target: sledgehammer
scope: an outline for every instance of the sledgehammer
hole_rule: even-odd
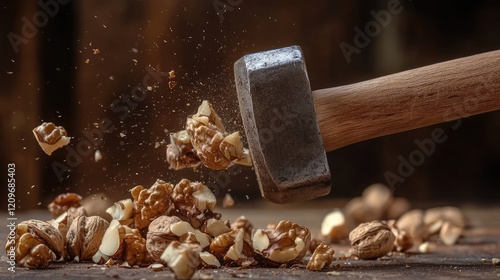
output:
[[[240,109],[249,147],[262,196],[275,203],[285,203],[316,198],[329,194],[331,186],[331,174],[327,163],[326,152],[365,140],[500,109],[500,50],[490,52],[432,65],[345,86],[311,91],[303,54],[298,46],[245,55],[234,64],[235,79]]]

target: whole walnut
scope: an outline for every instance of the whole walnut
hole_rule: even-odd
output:
[[[361,259],[375,259],[384,256],[393,250],[395,237],[390,228],[384,223],[380,221],[371,221],[373,222],[363,223],[351,231],[349,235],[349,239],[351,243],[351,254]]]

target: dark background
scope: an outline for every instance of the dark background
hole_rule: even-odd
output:
[[[15,52],[8,38],[9,33],[23,35],[23,17],[33,23],[33,16],[43,10],[37,1],[0,1],[0,78],[2,179],[7,172],[7,162],[16,163],[18,208],[25,209],[44,207],[57,194],[71,190],[84,195],[102,192],[114,199],[125,198],[129,189],[138,184],[149,186],[158,178],[173,182],[185,177],[218,186],[218,197],[229,191],[238,202],[261,200],[253,171],[243,167],[240,172],[220,173],[205,169],[176,172],[169,170],[165,162],[165,144],[169,132],[182,129],[186,116],[195,112],[202,99],[211,100],[229,130],[242,130],[238,111],[232,71],[233,63],[244,54],[292,45],[300,45],[306,58],[312,88],[317,89],[351,83],[422,66],[500,48],[500,1],[401,1],[402,12],[392,16],[390,22],[348,63],[339,46],[343,42],[353,45],[356,27],[362,28],[375,18],[369,12],[385,10],[389,1],[336,1],[328,0],[306,1],[228,1],[237,5],[219,17],[212,1],[75,1],[58,5],[59,11],[48,18],[47,22]],[[454,203],[498,203],[500,192],[500,111],[463,119],[460,129],[453,131],[447,123],[358,143],[328,154],[334,183],[330,198],[352,197],[360,194],[363,188],[372,183],[385,182],[384,174],[387,170],[396,174],[400,155],[406,158],[416,147],[413,140],[429,138],[434,127],[443,127],[449,138],[403,182],[395,185],[395,195],[409,198],[413,201],[450,201]],[[69,146],[74,149],[85,137],[82,131],[92,129],[104,119],[109,119],[116,128],[112,133],[104,134],[101,144],[91,147],[93,151],[59,181],[52,168],[54,161],[65,164],[67,149],[58,150],[50,157],[44,154],[34,139],[31,130],[45,120],[64,126],[73,139]],[[129,95],[134,87],[142,84],[148,65],[166,71],[175,70],[177,87],[170,89],[166,77],[123,120],[110,106],[123,95]],[[97,163],[92,159],[95,148],[102,152],[104,158]],[[6,197],[6,187],[0,186],[2,197]]]

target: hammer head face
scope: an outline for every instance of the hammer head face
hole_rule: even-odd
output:
[[[315,198],[329,194],[331,184],[331,176],[317,121],[311,90],[301,49],[297,46],[246,55],[237,61],[234,66],[235,78],[241,114],[262,196],[275,203],[287,203]]]

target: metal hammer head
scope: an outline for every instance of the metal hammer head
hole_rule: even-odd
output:
[[[331,186],[331,176],[316,117],[311,90],[304,60],[301,50],[297,45],[285,48],[246,55],[237,61],[234,66],[235,77],[240,109],[247,138],[262,196],[275,203],[285,203],[316,198],[328,194]]]

